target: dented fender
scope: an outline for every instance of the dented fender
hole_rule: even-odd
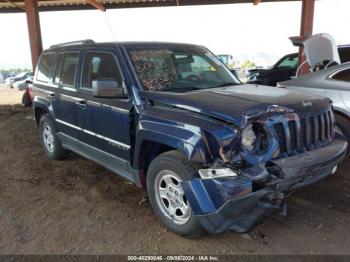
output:
[[[146,141],[159,143],[178,150],[184,154],[188,160],[193,161],[204,166],[209,166],[219,162],[229,162],[233,153],[237,153],[240,148],[240,133],[238,129],[226,124],[206,117],[189,115],[183,111],[177,112],[171,111],[161,108],[150,108],[141,115],[138,122],[135,146],[134,159],[139,159],[140,153],[142,149],[142,144]],[[138,163],[135,163],[135,169],[139,169]],[[181,120],[186,119],[186,124]],[[232,150],[237,150],[237,152],[232,152]]]

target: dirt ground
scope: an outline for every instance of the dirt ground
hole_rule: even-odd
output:
[[[0,105],[0,254],[164,254],[209,254],[213,255],[224,254],[350,254],[350,160],[345,161],[335,175],[297,192],[288,199],[289,214],[287,219],[276,215],[271,217],[248,234],[242,235],[230,232],[214,236],[208,235],[196,240],[190,240],[179,237],[166,230],[153,215],[144,191],[139,189],[98,165],[73,154],[63,161],[48,161],[40,145],[35,123],[30,110],[19,106],[10,106]],[[1,96],[6,94],[6,89],[2,89]]]
[[[0,105],[12,105],[20,103],[22,98],[23,92],[16,89],[12,89],[3,84],[0,84]]]

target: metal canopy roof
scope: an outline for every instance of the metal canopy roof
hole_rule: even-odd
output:
[[[257,4],[261,2],[276,2],[297,1],[301,0],[38,0],[39,11],[48,11],[73,10],[92,9],[99,8],[95,6],[99,6],[105,9],[122,8],[147,7],[176,6],[197,5],[222,4],[249,3]],[[25,0],[0,0],[0,13],[24,12],[25,8]]]

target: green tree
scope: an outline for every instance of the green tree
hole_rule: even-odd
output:
[[[241,67],[244,69],[255,67],[256,67],[256,64],[253,62],[249,60],[247,60],[243,62]]]

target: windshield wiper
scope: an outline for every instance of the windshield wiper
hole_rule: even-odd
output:
[[[181,92],[181,91],[183,92],[197,90],[201,90],[204,88],[194,87],[183,87],[179,88],[171,88],[160,90],[158,91],[167,92]]]
[[[225,87],[235,85],[240,85],[238,83],[234,82],[227,82],[225,83],[224,83],[214,87],[214,88]]]

